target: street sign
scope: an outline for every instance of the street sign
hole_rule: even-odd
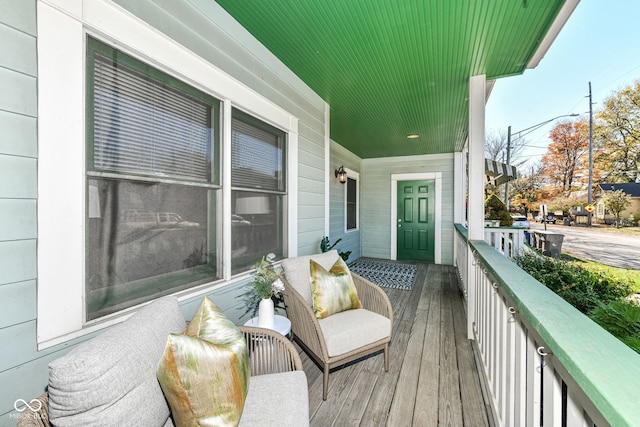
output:
[[[584,208],[588,211],[586,212],[593,212],[595,210],[595,206],[591,205],[588,205]]]

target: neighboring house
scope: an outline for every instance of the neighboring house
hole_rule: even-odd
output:
[[[628,218],[632,215],[636,217],[640,216],[640,183],[614,183],[598,184],[600,195],[596,200],[596,209],[595,214],[596,220],[609,224],[614,223],[615,219],[614,215],[607,210],[602,199],[602,195],[606,192],[621,190],[626,194],[631,195],[631,203],[628,208],[621,212],[620,218]]]
[[[3,53],[0,57],[0,296],[0,425],[15,424],[14,401],[40,395],[47,384],[48,363],[96,334],[130,315],[140,304],[165,294],[177,294],[186,317],[190,319],[204,294],[209,296],[235,321],[241,321],[242,305],[238,297],[251,277],[252,264],[269,251],[281,258],[316,253],[323,235],[343,239],[338,249],[360,256],[390,259],[414,258],[450,265],[454,263],[454,223],[465,223],[465,196],[468,192],[469,239],[483,241],[484,111],[493,81],[535,67],[578,2],[574,0],[549,2],[470,2],[449,9],[450,1],[404,2],[401,14],[375,7],[398,7],[395,2],[342,2],[340,7],[361,8],[355,13],[344,13],[322,2],[251,2],[200,0],[4,0],[0,17]],[[398,232],[398,222],[414,215],[424,224]],[[437,3],[433,10],[447,11],[445,22],[424,8],[427,3]],[[333,172],[343,165],[349,181],[340,185]],[[289,45],[312,40],[316,46]]]

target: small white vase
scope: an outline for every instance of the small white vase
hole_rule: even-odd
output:
[[[274,305],[273,300],[269,298],[266,298],[261,300],[259,304],[258,317],[258,326],[264,328],[272,328],[274,324]]]

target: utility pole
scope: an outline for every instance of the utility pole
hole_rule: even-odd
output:
[[[593,174],[593,108],[592,97],[591,82],[589,82],[589,164],[588,187],[588,206],[592,205],[592,196]],[[589,209],[588,213],[587,224],[590,228],[592,225],[592,213]]]
[[[506,158],[506,164],[509,165],[510,163],[511,140],[511,126],[509,126],[508,129],[507,137]],[[509,187],[509,182],[508,180],[505,184],[505,200],[504,202],[508,212],[509,209],[509,193],[508,195]]]

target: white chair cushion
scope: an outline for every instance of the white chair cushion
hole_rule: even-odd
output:
[[[390,337],[391,329],[391,323],[389,319],[383,316],[365,309],[353,309],[334,314],[318,321],[324,335],[328,353],[330,357],[338,356],[385,338]]]
[[[282,373],[253,376],[250,379],[249,387],[242,415],[238,427],[249,426],[284,426],[301,427],[309,425],[309,411],[307,377],[302,370]]]
[[[285,277],[287,281],[305,300],[312,308],[313,302],[311,291],[311,284],[310,261],[312,259],[319,264],[326,270],[330,270],[339,257],[337,250],[332,250],[325,253],[284,259],[282,265]]]

